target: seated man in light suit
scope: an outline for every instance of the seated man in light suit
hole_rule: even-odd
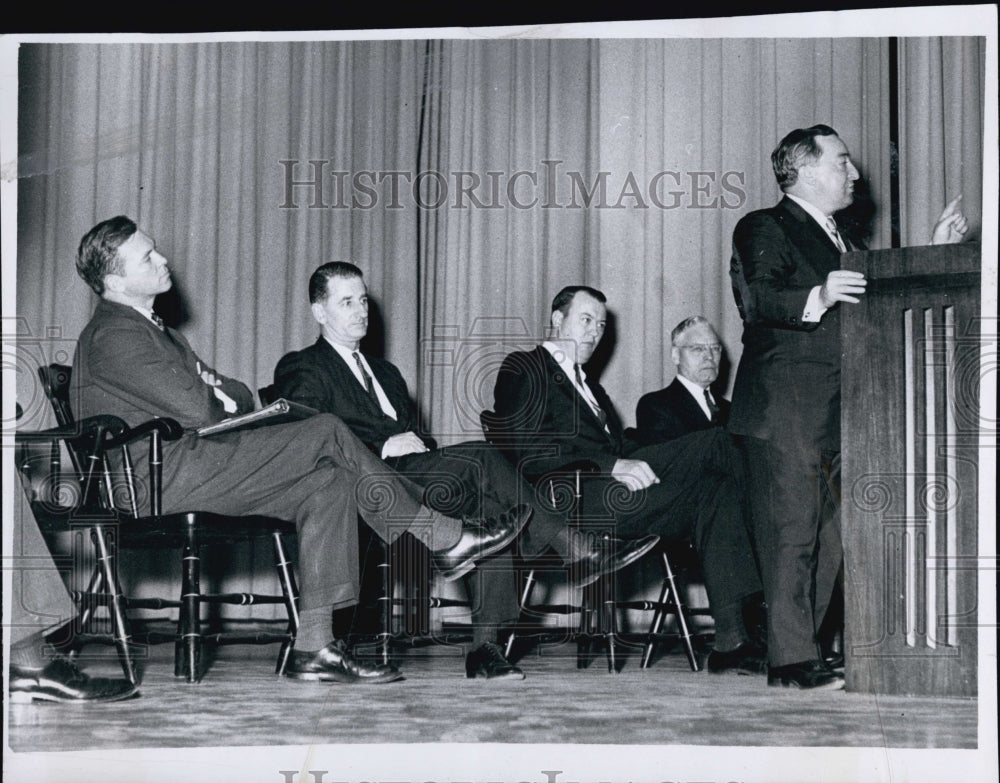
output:
[[[563,517],[545,506],[498,450],[485,442],[469,442],[438,449],[428,437],[416,434],[417,414],[405,382],[397,368],[386,360],[363,354],[358,348],[368,329],[368,292],[360,269],[349,262],[330,262],[319,267],[310,278],[309,293],[313,313],[322,333],[315,344],[284,356],[275,369],[275,391],[281,396],[339,416],[365,444],[387,464],[421,486],[430,489],[446,476],[452,496],[430,491],[424,501],[432,506],[454,503],[466,513],[484,513],[522,501],[532,504],[533,515],[520,540],[521,555],[530,560],[553,548],[575,576],[577,584],[587,584],[632,562],[658,543],[654,535],[639,541],[622,542],[616,551],[607,554],[572,537]],[[497,642],[500,627],[518,620],[517,588],[510,553],[504,553],[471,577],[467,585],[472,607],[473,647],[466,659],[466,676],[493,679],[523,679],[523,672],[507,660]]]
[[[710,387],[718,378],[722,347],[717,334],[710,322],[702,316],[692,316],[679,323],[671,333],[671,357],[677,368],[677,376],[671,384],[663,389],[643,395],[636,408],[636,438],[645,444],[669,441],[690,433],[715,427],[724,427],[728,417],[729,401],[712,395]]]
[[[419,531],[433,553],[435,566],[448,578],[455,578],[511,543],[530,516],[529,507],[510,508],[492,519],[463,521],[422,506],[418,487],[385,468],[337,417],[325,413],[302,421],[199,438],[196,429],[253,409],[252,393],[241,383],[214,373],[194,352],[181,334],[166,326],[152,308],[156,296],[170,289],[172,282],[165,258],[156,250],[155,243],[123,215],[97,224],[80,242],[76,270],[101,298],[92,318],[80,336],[72,377],[72,400],[79,405],[78,417],[112,413],[134,426],[154,417],[174,417],[187,433],[179,440],[165,444],[162,483],[164,513],[189,509],[233,515],[262,515],[294,520],[298,532],[300,625],[286,676],[299,680],[354,683],[385,683],[402,677],[393,666],[359,662],[332,633],[332,611],[358,603],[358,514],[379,537],[390,542],[408,530]],[[138,481],[148,482],[148,466],[140,444],[135,444],[133,457]]]
[[[552,337],[530,352],[514,351],[504,359],[495,384],[495,412],[502,430],[515,436],[511,455],[531,482],[584,460],[595,465],[601,473],[583,479],[583,517],[590,520],[608,520],[622,537],[654,533],[670,541],[692,537],[701,562],[715,624],[715,647],[706,664],[711,672],[764,673],[764,652],[753,642],[743,620],[743,604],[761,590],[740,505],[741,492],[733,476],[734,452],[725,432],[721,428],[692,433],[669,442],[643,446],[626,436],[613,404],[601,385],[587,376],[583,369],[603,336],[606,323],[606,298],[602,292],[587,286],[567,286],[554,297],[551,310]]]

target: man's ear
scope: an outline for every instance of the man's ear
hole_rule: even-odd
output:
[[[680,362],[680,357],[679,348],[675,346],[671,347],[671,359],[675,366],[679,366]]]
[[[103,281],[104,290],[109,290],[117,293],[121,290],[123,278],[119,275],[113,273],[109,273],[104,276]]]
[[[564,315],[561,310],[556,310],[552,313],[550,322],[553,329],[558,330],[561,326],[564,319]]]
[[[326,315],[322,302],[316,302],[311,304],[311,310],[315,320],[320,324],[325,324],[326,320]]]

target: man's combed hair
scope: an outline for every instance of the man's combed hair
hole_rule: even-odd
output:
[[[793,130],[782,139],[771,155],[772,166],[779,186],[785,191],[796,183],[799,169],[805,162],[817,160],[823,153],[816,141],[817,136],[837,136],[837,132],[830,126],[819,124],[803,129]]]
[[[714,328],[709,320],[700,315],[694,315],[683,320],[675,326],[671,333],[671,343],[676,346],[678,339],[687,331],[696,325],[707,325],[714,330]]]
[[[136,223],[126,216],[116,216],[98,224],[85,234],[78,247],[76,266],[79,276],[99,295],[104,295],[104,277],[109,274],[121,274],[122,270],[121,260],[118,256],[118,248],[138,231]]]
[[[348,262],[335,261],[324,264],[317,268],[311,276],[309,282],[309,297],[311,305],[326,299],[328,280],[335,277],[346,278],[362,278],[363,274],[360,268]]]
[[[582,292],[586,293],[602,304],[606,303],[606,296],[600,291],[594,288],[582,285],[564,287],[553,299],[551,310],[552,313],[559,311],[566,315],[568,312],[572,301],[577,293]]]

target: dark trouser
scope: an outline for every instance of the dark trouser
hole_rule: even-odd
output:
[[[484,442],[467,442],[432,451],[412,454],[387,460],[388,464],[424,489],[424,502],[436,511],[453,516],[495,516],[522,502],[534,508],[531,520],[522,533],[520,544],[522,554],[531,557],[542,553],[565,526],[565,519],[537,500],[533,489],[497,449]],[[503,624],[516,622],[518,615],[518,592],[511,554],[507,551],[478,566],[465,580],[471,607],[474,645],[496,640],[497,629]]]
[[[257,514],[295,520],[298,532],[300,604],[302,609],[349,606],[357,602],[359,588],[357,515],[382,539],[390,543],[417,524],[414,520],[430,521],[429,512],[420,505],[421,489],[387,468],[352,433],[338,417],[322,413],[306,420],[206,438],[186,436],[165,454],[163,511],[198,510],[231,515]]]
[[[820,658],[815,637],[829,605],[842,559],[839,517],[839,453],[746,437],[742,439],[747,462],[748,490],[768,612],[769,661],[773,667]]]
[[[625,485],[605,476],[585,480],[583,495],[585,521],[613,520],[617,534],[627,538],[656,533],[667,541],[691,538],[700,557],[706,590],[718,626],[724,615],[740,626],[739,609],[743,599],[761,590],[744,510],[740,479],[739,455],[727,433],[719,428],[692,433],[666,443],[644,446],[629,454],[628,458],[646,461],[661,481],[640,492],[629,492]],[[727,635],[742,635],[742,627],[720,629]]]

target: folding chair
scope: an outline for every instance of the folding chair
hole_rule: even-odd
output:
[[[531,605],[530,600],[536,580],[536,570],[529,567],[520,598],[521,616],[532,613],[579,614],[580,618],[575,636],[577,641],[577,666],[582,669],[589,665],[595,643],[602,643],[606,651],[609,672],[618,672],[618,646],[620,642],[617,619],[618,612],[624,610],[653,611],[653,617],[648,631],[645,635],[640,668],[649,668],[657,642],[663,638],[662,630],[666,615],[676,614],[679,635],[683,642],[690,667],[694,672],[699,670],[698,658],[695,654],[689,616],[681,596],[674,570],[665,548],[661,545],[660,552],[663,577],[659,599],[655,601],[617,601],[614,576],[602,578],[584,587],[580,604]],[[540,481],[554,507],[558,507],[560,496],[569,497],[571,518],[575,527],[582,532],[586,523],[581,514],[585,474],[596,471],[595,464],[570,464],[557,474],[543,477]],[[484,411],[479,415],[485,438],[510,457],[509,447],[516,434],[502,432],[492,411]],[[602,548],[613,546],[611,531],[595,531],[594,535]],[[507,642],[505,654],[510,655],[516,636],[512,633]]]

